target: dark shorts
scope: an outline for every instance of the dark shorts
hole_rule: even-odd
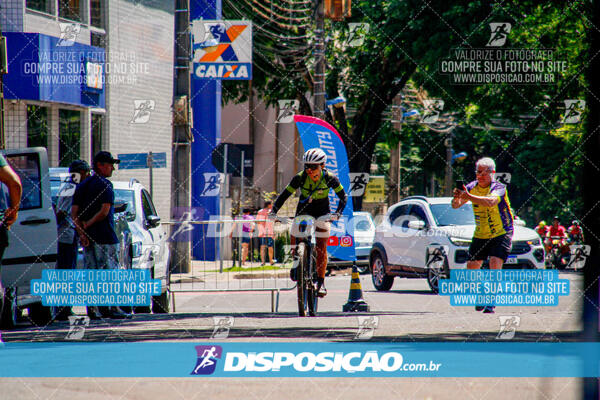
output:
[[[261,237],[260,240],[260,244],[261,246],[274,247],[274,239],[270,237]]]
[[[469,261],[481,261],[493,256],[500,258],[505,262],[510,252],[512,241],[512,236],[506,235],[501,235],[491,239],[485,239],[473,238],[469,250]]]
[[[252,238],[244,236],[240,239],[242,239],[242,243],[250,243],[251,239]]]

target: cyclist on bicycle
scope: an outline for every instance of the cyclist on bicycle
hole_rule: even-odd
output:
[[[535,228],[535,230],[538,234],[543,241],[546,237],[547,235],[547,232],[549,228],[544,220],[543,220],[539,222],[539,223]]]
[[[551,250],[553,243],[559,245],[561,254],[568,251],[566,240],[567,239],[566,230],[564,226],[560,225],[560,220],[558,216],[554,216],[552,224],[548,230],[546,239],[545,243],[547,251]],[[552,239],[552,237],[559,237],[559,239]]]
[[[583,244],[584,240],[583,230],[582,229],[578,221],[579,220],[573,220],[572,225],[568,228],[567,233],[569,242],[575,244]]]
[[[347,201],[347,196],[338,178],[324,168],[327,157],[324,151],[318,148],[312,148],[305,152],[303,158],[304,166],[303,170],[293,177],[289,184],[277,198],[272,208],[271,215],[275,215],[288,198],[300,187],[300,196],[295,216],[309,216],[315,218],[316,235],[317,283],[318,297],[324,297],[327,293],[324,282],[327,266],[327,244],[329,236],[329,222],[318,219],[331,213],[328,196],[329,189],[333,189],[340,200],[332,219],[337,219],[343,211]],[[291,236],[292,253],[295,249],[296,238]],[[292,279],[296,280],[294,268],[290,274]]]

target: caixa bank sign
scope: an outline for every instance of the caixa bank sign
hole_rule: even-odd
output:
[[[194,76],[198,79],[247,80],[252,79],[252,22],[241,20],[205,20],[200,19],[192,21],[193,47],[193,60]]]
[[[358,373],[368,375],[375,375],[379,373],[417,372],[437,372],[442,364],[431,361],[418,363],[405,363],[401,353],[395,352],[383,352],[374,350],[366,351],[332,352],[279,352],[275,351],[255,352],[224,352],[221,346],[196,346],[198,357],[196,365],[190,375],[203,375],[240,376],[246,373],[270,373],[277,372],[284,376],[299,376],[324,374],[328,376]],[[222,366],[217,365],[222,362]]]

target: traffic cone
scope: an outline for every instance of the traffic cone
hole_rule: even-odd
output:
[[[358,270],[356,264],[353,264],[352,271],[352,279],[351,279],[349,295],[347,303],[343,307],[343,312],[362,312],[360,311],[369,312],[370,310],[368,304],[364,301],[362,291]]]

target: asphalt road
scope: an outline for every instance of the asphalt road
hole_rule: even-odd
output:
[[[582,274],[564,273],[561,278],[570,280],[571,294],[560,300],[558,307],[498,307],[495,314],[480,314],[471,307],[450,307],[448,298],[431,294],[425,280],[397,279],[389,292],[378,292],[373,288],[370,275],[361,276],[363,295],[372,310],[368,313],[342,314],[342,306],[347,300],[351,276],[340,274],[327,278],[328,295],[320,301],[318,317],[297,318],[295,291],[281,291],[278,313],[271,313],[271,292],[244,292],[239,289],[264,287],[267,282],[262,280],[237,280],[228,284],[237,291],[225,293],[203,292],[176,294],[176,312],[162,315],[140,314],[129,320],[91,321],[82,340],[93,341],[214,341],[215,324],[225,320],[230,326],[228,332],[220,331],[219,341],[365,341],[499,341],[500,316],[517,316],[520,320],[513,341],[575,341],[580,325]],[[192,399],[199,398],[222,399],[240,398],[261,399],[306,399],[318,396],[337,399],[374,397],[404,399],[504,399],[508,398],[557,399],[574,399],[580,397],[580,380],[571,378],[473,378],[395,379],[376,378],[310,379],[241,379],[87,378],[72,379],[56,378],[0,379],[0,399]],[[3,333],[3,341],[64,341],[69,329],[69,322],[57,322],[43,328],[36,328],[23,321],[15,330]],[[366,332],[359,329],[360,319],[374,316],[375,328]],[[206,284],[178,283],[178,290],[207,288]],[[283,286],[290,282],[282,281]]]

